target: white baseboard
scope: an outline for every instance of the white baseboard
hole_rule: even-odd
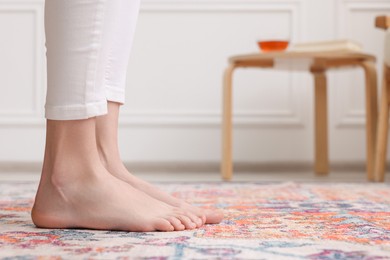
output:
[[[219,172],[220,170],[219,162],[126,162],[125,164],[128,169],[133,172],[211,172]],[[236,162],[234,165],[234,172],[282,172],[284,173],[289,172],[313,172],[313,162]],[[22,172],[27,173],[37,173],[41,172],[42,162],[0,162],[0,173]],[[330,168],[331,171],[344,171],[365,172],[365,162],[361,162],[337,162],[331,163]]]

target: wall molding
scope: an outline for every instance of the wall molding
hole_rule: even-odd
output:
[[[292,20],[290,30],[294,40],[302,40],[305,30],[304,24],[305,8],[303,0],[285,0],[281,1],[261,0],[246,0],[242,1],[234,0],[202,0],[198,1],[192,0],[159,1],[153,0],[142,1],[141,12],[172,12],[176,11],[199,12],[237,12],[241,13],[256,12],[284,12],[289,14]],[[45,77],[45,51],[44,44],[43,11],[44,1],[40,0],[22,1],[18,0],[0,1],[0,11],[32,11],[35,15],[35,28],[34,41],[36,52],[34,62],[35,69],[34,88],[34,110],[30,112],[24,111],[9,113],[0,113],[0,125],[9,126],[18,125],[35,126],[44,124],[44,97],[46,81]],[[129,125],[178,126],[219,126],[221,122],[221,111],[203,111],[199,110],[183,111],[164,111],[143,110],[139,111],[123,111],[121,115],[121,124],[125,126]],[[234,120],[236,126],[296,126],[300,127],[304,125],[301,113],[302,109],[299,100],[299,96],[296,92],[296,88],[302,84],[302,77],[292,74],[289,87],[290,103],[290,110],[235,111]]]
[[[348,30],[351,25],[348,19],[349,15],[354,12],[376,12],[379,14],[383,14],[387,9],[390,13],[390,1],[386,0],[344,0],[342,1],[337,1],[336,9],[338,20],[336,24],[337,28],[335,28],[336,34],[338,38],[345,38],[348,34]],[[360,109],[352,109],[348,100],[343,100],[348,103],[338,108],[340,108],[336,114],[337,121],[336,126],[339,127],[364,127],[366,119],[365,118],[365,99],[363,102],[363,107]],[[378,79],[378,95],[381,89],[380,87],[381,81],[379,76],[381,72],[381,65],[377,63]],[[351,84],[349,84],[344,97],[349,97],[351,94]],[[372,27],[374,30],[374,21],[372,21]],[[361,68],[356,67],[356,71]],[[378,103],[380,101],[378,98]]]
[[[121,125],[156,125],[161,126],[165,125],[180,126],[180,125],[187,126],[219,126],[221,123],[221,113],[214,111],[194,111],[172,112],[154,110],[155,111],[129,112],[121,115],[120,120]],[[233,121],[234,125],[241,126],[264,126],[268,125],[289,126],[300,126],[303,124],[301,118],[297,116],[294,112],[287,110],[286,111],[280,110],[267,110],[269,111],[251,112],[239,112],[241,111],[234,112]]]
[[[289,14],[292,20],[290,30],[292,36],[300,40],[305,31],[304,26],[304,5],[302,0],[278,1],[225,1],[153,1],[143,1],[141,7],[141,12],[147,13],[152,12],[177,12],[214,12],[218,13],[225,12],[237,12],[241,13],[256,12],[284,12]],[[121,121],[123,125],[162,125],[205,126],[210,125],[218,126],[221,122],[221,111],[202,111],[198,110],[184,111],[170,111],[142,110],[133,112],[127,111],[121,114]],[[301,113],[299,97],[296,93],[296,88],[302,84],[302,78],[297,75],[290,76],[289,100],[291,108],[288,110],[234,111],[234,124],[238,126],[296,126],[301,127],[304,125]],[[239,73],[240,69],[235,72]]]
[[[33,96],[31,97],[33,100],[33,107],[31,111],[27,110],[17,110],[12,112],[6,111],[0,111],[0,125],[19,124],[29,125],[34,124],[41,120],[43,113],[43,109],[42,102],[43,104],[45,82],[44,75],[44,47],[43,8],[44,1],[0,1],[0,14],[9,12],[28,13],[32,13],[34,16],[34,28],[32,44],[34,44],[34,56],[32,65],[34,71],[32,80]]]

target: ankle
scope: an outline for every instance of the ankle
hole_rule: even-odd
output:
[[[117,167],[121,165],[122,165],[122,161],[121,161],[118,149],[112,148],[113,149],[109,149],[98,144],[98,151],[100,160],[104,167],[109,170],[109,168]]]
[[[101,174],[103,167],[99,159],[93,160],[88,160],[83,158],[79,158],[71,154],[63,154],[56,156],[52,156],[50,161],[45,158],[43,166],[41,181],[43,185],[47,185],[52,187],[57,190],[71,186],[77,185],[80,183],[84,183],[88,180],[89,181]]]
[[[84,178],[89,175],[94,174],[98,169],[103,168],[100,161],[96,145],[95,124],[95,120],[93,119],[63,121],[47,120],[47,134],[45,156],[42,175],[43,182],[51,184],[59,187]]]

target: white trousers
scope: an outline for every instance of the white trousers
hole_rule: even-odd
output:
[[[139,9],[139,0],[45,0],[45,25],[47,69],[47,92],[45,108],[45,118],[55,120],[69,120],[84,119],[107,114],[107,100],[123,104],[125,99],[125,86],[127,67]]]

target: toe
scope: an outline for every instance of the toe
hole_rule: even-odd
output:
[[[174,227],[168,220],[164,219],[159,219],[154,223],[155,230],[162,231],[174,231],[175,229]]]
[[[206,215],[203,209],[193,206],[187,203],[183,203],[181,206],[181,208],[187,211],[189,211],[193,214],[197,216],[197,217],[201,219],[201,224],[198,224],[198,222],[199,221],[194,221],[197,225],[199,227],[205,224],[206,222]]]
[[[185,215],[179,215],[178,217],[183,225],[187,228],[185,229],[193,229],[197,227],[196,223],[193,222],[190,218]]]
[[[206,224],[217,224],[221,222],[224,217],[224,215],[222,211],[220,210],[207,210],[205,211],[206,217]]]
[[[180,220],[176,217],[170,217],[168,220],[172,226],[173,226],[175,231],[181,231],[185,229],[185,225],[182,224],[181,220]]]
[[[186,215],[190,218],[192,222],[196,224],[196,228],[197,226],[198,228],[202,226],[203,224],[203,222],[201,218],[194,214],[190,212],[189,211]]]
[[[206,215],[204,211],[203,210],[199,210],[196,215],[201,219],[201,226],[205,224],[206,224]]]

